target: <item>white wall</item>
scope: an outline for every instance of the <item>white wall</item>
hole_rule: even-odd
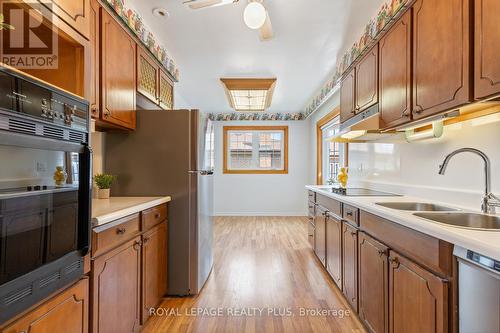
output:
[[[309,122],[305,121],[291,121],[285,122],[271,121],[251,122],[247,121],[235,122],[215,122],[215,175],[214,179],[215,195],[215,214],[225,216],[305,216],[307,211],[306,200],[306,191],[304,187],[309,181]],[[250,175],[230,174],[223,174],[223,126],[236,126],[249,126],[254,125],[289,126],[289,150],[288,154],[289,164],[289,174]]]
[[[500,194],[500,115],[496,114],[491,116],[445,127],[444,134],[442,138],[412,143],[378,143],[350,144],[349,153],[349,174],[351,184],[361,182],[370,187],[396,191],[402,194],[408,194],[453,204],[458,204],[475,209],[479,208],[480,200],[484,190],[484,182],[483,161],[477,156],[468,153],[455,156],[451,161],[444,176],[438,175],[438,169],[445,156],[458,148],[469,147],[480,149],[488,155],[492,163],[492,188],[494,193]]]

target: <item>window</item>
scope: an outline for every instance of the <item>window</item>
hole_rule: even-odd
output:
[[[226,126],[223,128],[224,136],[224,173],[254,174],[279,173],[283,174],[288,173],[288,126]]]

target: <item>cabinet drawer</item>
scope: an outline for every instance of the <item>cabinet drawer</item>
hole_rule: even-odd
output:
[[[343,219],[348,222],[355,226],[359,226],[359,211],[360,210],[355,207],[345,204],[343,204]]]
[[[312,191],[309,190],[308,193],[308,200],[312,202],[316,202],[316,193]]]
[[[149,209],[142,212],[142,231],[145,231],[156,225],[161,222],[165,221],[167,218],[167,206],[164,204]]]
[[[317,204],[322,206],[328,210],[330,212],[338,216],[341,216],[341,204],[340,202],[322,195],[317,195]]]
[[[441,275],[452,276],[453,245],[449,243],[408,228],[366,212],[360,211],[360,228],[386,245],[418,263]]]
[[[92,247],[92,256],[95,257],[127,241],[137,235],[140,231],[140,219],[139,214],[135,214],[113,222],[113,226],[106,228],[106,225],[102,226],[102,230],[100,227],[95,228],[93,232]]]

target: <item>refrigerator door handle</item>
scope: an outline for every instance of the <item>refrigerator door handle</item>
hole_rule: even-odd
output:
[[[213,175],[214,172],[211,170],[192,170],[188,171],[189,174],[193,174],[208,175]]]

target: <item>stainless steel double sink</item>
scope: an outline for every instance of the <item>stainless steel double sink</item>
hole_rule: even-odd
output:
[[[461,228],[480,230],[500,231],[500,216],[481,214],[475,213],[461,212],[457,209],[429,203],[413,202],[383,202],[375,204],[388,208],[406,211],[414,211],[413,215],[429,220]]]

